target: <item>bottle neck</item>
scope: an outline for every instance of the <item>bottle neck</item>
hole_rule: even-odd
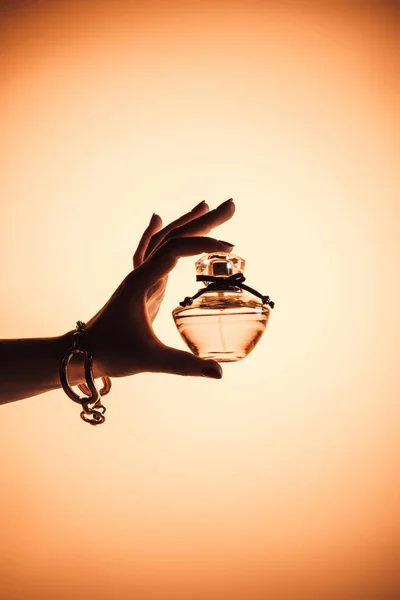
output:
[[[272,308],[274,307],[274,303],[270,300],[269,296],[264,296],[256,290],[244,284],[245,278],[241,272],[227,277],[221,277],[206,275],[197,275],[196,280],[199,281],[204,281],[208,283],[207,287],[200,290],[192,297],[186,297],[179,305],[184,306],[191,305],[194,299],[208,292],[223,291],[230,287],[238,287],[247,291],[261,299],[263,304],[267,304]]]

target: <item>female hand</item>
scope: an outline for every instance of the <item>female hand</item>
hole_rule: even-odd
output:
[[[95,376],[106,375],[110,377],[120,377],[143,372],[159,372],[183,375],[201,376],[222,378],[222,369],[216,361],[202,359],[190,353],[166,346],[155,335],[152,324],[163,299],[169,273],[176,265],[180,257],[196,255],[206,252],[230,251],[234,245],[204,236],[214,228],[231,218],[235,211],[235,206],[231,198],[212,211],[204,201],[198,205],[191,211],[163,228],[161,219],[157,214],[153,216],[139,243],[133,258],[134,269],[123,281],[106,304],[88,323],[82,339],[83,344],[92,350],[94,358]]]

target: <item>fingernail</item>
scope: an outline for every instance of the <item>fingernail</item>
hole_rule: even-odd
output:
[[[216,368],[212,367],[205,367],[202,371],[202,375],[205,377],[219,379],[223,378],[222,377],[222,372],[218,371]]]
[[[153,224],[159,216],[155,213],[154,212],[149,223],[149,226]]]
[[[224,244],[233,248],[234,246],[235,245],[231,243],[226,241],[221,240],[217,240],[221,243]]]
[[[221,206],[223,206],[227,204],[232,202],[233,200],[233,198],[231,198],[223,202]]]
[[[192,209],[192,212],[196,210],[205,204],[205,200],[203,200]]]

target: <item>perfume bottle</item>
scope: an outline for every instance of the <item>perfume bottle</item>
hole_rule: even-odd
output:
[[[221,252],[203,255],[195,264],[197,275],[196,280],[204,283],[206,287],[200,290],[192,297],[186,297],[172,313],[178,331],[192,352],[199,357],[224,362],[238,361],[246,357],[254,348],[264,332],[268,322],[270,310],[275,305],[270,299],[244,284],[245,278],[243,274],[245,263],[244,259],[234,254]]]

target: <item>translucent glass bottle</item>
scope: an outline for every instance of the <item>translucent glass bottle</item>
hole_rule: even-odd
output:
[[[263,297],[253,290],[259,297],[237,285],[232,285],[232,276],[243,273],[245,261],[237,255],[228,253],[215,253],[202,256],[195,264],[197,273],[207,286],[212,282],[221,289],[213,289],[201,290],[192,298],[186,298],[172,313],[177,328],[183,339],[193,353],[202,358],[213,359],[219,362],[230,362],[242,360],[252,351],[259,341],[267,325],[270,313],[268,302],[273,309],[274,302],[269,302],[269,297]]]

